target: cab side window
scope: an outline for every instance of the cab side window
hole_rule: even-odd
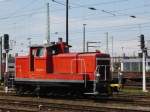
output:
[[[57,55],[59,52],[58,48],[59,47],[56,46],[52,47],[51,51],[53,55]]]
[[[36,50],[34,48],[31,53],[33,53],[30,55],[35,56],[36,56]]]
[[[36,54],[37,57],[43,57],[44,55],[44,48],[38,48]]]
[[[50,47],[48,48],[47,49],[47,55],[54,55],[58,54],[58,50],[54,47]]]

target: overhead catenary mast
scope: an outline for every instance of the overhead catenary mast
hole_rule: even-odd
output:
[[[50,19],[49,21],[50,17],[49,14],[50,16],[49,11],[49,3],[46,4],[47,12],[47,26],[46,31],[47,29],[46,36],[46,43],[49,44],[50,42]]]
[[[68,29],[69,29],[68,26],[69,28],[68,21],[68,9],[69,5],[68,7],[69,3],[69,0],[66,0],[66,44],[68,45],[69,32]]]
[[[85,42],[86,44],[85,40],[86,42],[85,37],[85,28],[86,24],[83,24],[83,52],[85,52]]]
[[[108,42],[108,32],[106,32],[106,53],[109,53]]]
[[[69,0],[66,0],[66,4],[64,4],[60,2],[53,0],[52,1],[59,4],[67,6],[66,7],[66,43],[68,46],[69,36],[69,28],[68,19],[69,11],[68,13],[69,5]]]

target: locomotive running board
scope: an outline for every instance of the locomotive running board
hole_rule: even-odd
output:
[[[83,94],[90,95],[98,95],[100,93],[96,92],[92,92],[90,93],[85,93]]]

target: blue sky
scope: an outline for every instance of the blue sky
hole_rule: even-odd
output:
[[[104,52],[106,51],[106,31],[109,35],[109,53],[112,54],[112,35],[114,38],[114,55],[116,56],[121,55],[123,51],[127,55],[132,55],[136,54],[140,52],[139,43],[139,37],[138,37],[141,33],[145,35],[145,40],[150,40],[150,31],[149,33],[150,27],[150,0],[69,0],[70,5],[69,12],[69,43],[73,46],[70,50],[75,52],[82,51],[82,36],[83,38],[82,28],[83,24],[87,24],[86,27],[86,41],[101,41],[100,48],[96,48]],[[51,41],[57,41],[57,37],[63,37],[65,41],[65,6],[54,2],[51,0],[0,0],[0,35],[6,33],[10,34],[10,40],[16,41],[16,43],[13,43],[13,52],[26,53],[28,50],[28,42],[27,38],[32,38],[32,44],[38,44],[42,43],[45,39],[46,35],[46,3],[49,2],[50,4],[50,23]],[[65,5],[65,0],[55,0]],[[97,10],[90,10],[89,7],[93,7]],[[136,18],[129,17],[131,16],[136,16]]]

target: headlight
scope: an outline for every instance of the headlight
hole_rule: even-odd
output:
[[[97,72],[96,77],[100,77],[100,74],[98,73]]]

